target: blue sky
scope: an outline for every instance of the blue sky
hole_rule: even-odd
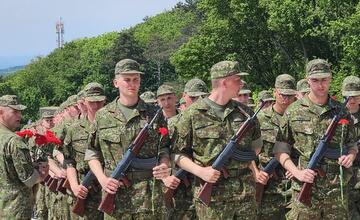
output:
[[[56,41],[55,24],[61,15],[65,28],[65,33],[64,37],[65,41],[69,41],[80,38],[96,36],[106,32],[116,31],[120,31],[141,22],[145,16],[152,16],[172,8],[179,0],[92,0],[60,0],[56,1],[52,0],[1,0],[0,5],[1,12],[0,15],[0,69],[12,66],[26,64],[33,57],[46,55],[56,47]]]

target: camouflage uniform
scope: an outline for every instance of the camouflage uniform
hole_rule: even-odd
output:
[[[290,155],[292,146],[300,153],[298,168],[305,169],[321,137],[325,132],[334,115],[338,113],[342,104],[328,97],[328,101],[324,106],[317,105],[310,101],[308,94],[302,99],[298,100],[288,107],[283,117],[283,124],[274,147],[274,153],[286,153]],[[302,183],[296,180],[292,181],[293,197],[292,210],[287,213],[287,219],[347,219],[348,215],[348,206],[347,208],[348,195],[345,189],[344,200],[345,205],[342,205],[341,200],[339,174],[339,166],[337,161],[324,157],[319,167],[326,172],[326,176],[322,178],[318,176],[315,178],[312,190],[311,207],[308,207],[296,200],[296,196],[300,189]],[[330,68],[326,61],[318,59],[310,61],[307,67],[307,71],[308,77],[315,78],[322,78],[331,76]],[[353,125],[345,125],[344,134],[344,145],[349,148],[357,151],[357,147],[355,141]],[[338,126],[333,137],[327,148],[335,149],[339,149],[341,140],[342,126]],[[344,172],[344,185],[347,186],[348,181],[351,176],[351,169],[343,168]],[[348,113],[344,117],[352,122]]]
[[[259,209],[259,215],[260,219],[285,219],[286,207],[291,198],[290,185],[291,187],[290,181],[285,178],[285,171],[280,165],[276,168],[274,176],[270,178],[265,188],[261,203]],[[260,162],[260,167],[265,167],[270,160],[274,157],[273,153],[273,149],[278,131],[279,132],[282,115],[274,110],[274,105],[272,105],[259,112],[258,116],[257,116],[260,123],[262,136],[264,143],[262,150],[259,156]],[[276,77],[275,87],[281,94],[288,95],[296,95],[295,84],[295,79],[291,76],[287,74],[283,74]]]
[[[156,99],[155,94],[153,92],[149,91],[145,92],[140,95],[140,97],[145,103],[155,104],[157,102]]]
[[[182,112],[179,120],[176,124],[176,133],[175,150],[178,158],[184,155],[188,157],[193,158],[194,162],[202,166],[209,166],[221,151],[224,146],[244,122],[247,117],[238,109],[241,108],[249,114],[254,114],[249,108],[233,100],[229,101],[225,108],[223,118],[217,115],[208,98],[204,98],[199,100]],[[198,199],[194,201],[197,217],[200,219],[256,219],[255,185],[254,179],[249,168],[249,162],[240,162],[233,159],[230,159],[226,166],[230,174],[228,179],[221,178],[213,186],[211,200],[209,207],[204,206]],[[257,149],[262,146],[259,122],[256,120],[255,126],[252,127],[238,145],[238,150],[247,151]],[[237,62],[227,61],[223,61],[214,65],[211,70],[211,78],[214,79],[239,74],[239,67]],[[198,177],[195,177],[194,194],[193,194],[196,199],[202,182]]]
[[[359,170],[360,164],[360,159],[358,154],[356,161],[355,159],[353,166],[354,175],[350,181],[349,186],[349,203],[350,219],[357,220],[355,219],[360,219],[360,168]],[[342,87],[342,96],[359,97],[360,95],[360,78],[355,76],[349,76],[344,79]],[[359,147],[360,140],[360,109],[356,112],[351,114],[351,116],[354,122],[355,134],[356,140]]]
[[[1,204],[0,211],[1,219],[31,219],[33,207],[35,200],[32,188],[39,179],[40,175],[33,165],[30,154],[30,150],[21,138],[2,124],[0,124],[0,173],[2,174],[0,181],[1,192],[0,197]],[[18,110],[23,110],[27,107],[19,104],[16,96],[9,95],[0,96],[0,106],[6,106]]]
[[[74,167],[77,171],[79,184],[82,180],[88,172],[90,170],[88,164],[84,160],[85,152],[87,148],[88,140],[90,133],[90,127],[91,123],[88,119],[84,117],[76,121],[67,128],[67,131],[64,139],[64,143],[62,149],[65,158],[64,163],[64,167]],[[96,180],[94,182],[89,190],[89,192],[85,201],[85,209],[84,218],[80,219],[94,219],[99,220],[103,219],[103,213],[97,210],[101,200],[101,188],[100,184]],[[84,89],[85,91],[84,98],[90,101],[103,101],[106,99],[102,85],[95,83],[89,83]],[[75,202],[75,198],[72,200]]]
[[[118,97],[116,99],[97,112],[94,124],[93,124],[90,136],[90,143],[86,152],[85,160],[98,160],[104,164],[105,174],[109,177],[114,170],[119,160],[121,160],[129,145],[137,135],[142,127],[153,117],[156,109],[153,105],[146,104],[143,100],[139,99],[137,104],[132,111],[132,113],[127,119],[121,109],[125,107],[120,104]],[[105,213],[105,219],[162,219],[165,212],[163,203],[162,190],[162,183],[154,179],[152,174],[152,170],[146,169],[138,169],[131,166],[126,173],[131,183],[130,188],[120,187],[116,193],[114,213],[110,216]],[[169,150],[168,149],[169,141],[168,137],[161,139],[158,130],[161,127],[166,127],[166,123],[163,117],[160,117],[149,132],[149,135],[137,158],[145,159],[156,158],[159,153],[161,157],[168,157]],[[135,61],[129,59],[125,59],[118,62],[115,68],[115,74],[140,73],[139,68],[139,64]],[[152,194],[154,192],[155,216],[152,212]],[[153,192],[152,187],[155,180],[155,191]]]

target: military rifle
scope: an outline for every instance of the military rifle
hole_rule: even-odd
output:
[[[321,161],[325,154],[327,150],[327,146],[332,139],[337,127],[346,107],[349,97],[346,97],[344,102],[340,110],[333,118],[325,133],[320,140],[316,148],[314,153],[311,158],[308,164],[307,169],[316,170],[317,167],[319,162]],[[311,205],[311,195],[312,187],[313,183],[308,183],[304,182],[302,186],[301,190],[297,197],[297,200],[305,205],[310,207]]]
[[[262,170],[270,176],[274,171],[279,164],[280,164],[277,159],[273,157]],[[258,204],[261,204],[261,202],[264,190],[265,185],[262,184],[257,182],[256,185],[256,200]]]
[[[257,115],[261,109],[265,106],[265,102],[261,102],[261,104],[257,111],[243,123],[235,135],[232,136],[230,140],[225,146],[222,151],[217,157],[212,165],[212,168],[219,171],[222,171],[223,175],[225,179],[229,176],[226,170],[224,165],[229,159],[233,157],[236,152],[236,148],[238,144],[242,139],[246,133],[253,125]],[[208,206],[210,203],[213,184],[208,182],[204,182],[206,183],[202,186],[198,195],[199,199],[204,205]],[[246,152],[238,151],[242,156],[238,159],[245,158],[243,161],[252,161],[257,157],[253,151]]]
[[[114,171],[112,172],[111,177],[117,180],[122,181],[125,186],[129,186],[130,184],[125,174],[133,160],[139,153],[144,144],[145,141],[149,134],[149,131],[152,127],[155,122],[162,112],[162,108],[159,108],[150,122],[146,123],[146,124],[141,130],[136,137],[130,144],[122,159],[118,163]],[[105,193],[105,195],[98,208],[101,211],[110,215],[112,214],[115,207],[115,198],[116,194]]]

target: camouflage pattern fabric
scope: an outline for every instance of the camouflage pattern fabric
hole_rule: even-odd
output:
[[[90,132],[90,121],[85,118],[78,120],[74,123],[69,126],[66,134],[64,139],[64,143],[62,147],[62,151],[65,159],[64,162],[65,167],[71,166],[76,168],[78,176],[78,181],[80,184],[87,172],[90,170],[88,164],[84,160],[85,152],[87,148],[88,139]],[[79,219],[103,219],[103,213],[97,210],[101,200],[101,188],[100,184],[95,180],[90,188],[85,204],[85,210],[84,217]],[[73,198],[73,205],[75,202],[77,198]]]
[[[0,195],[1,207],[0,207],[2,219],[30,219],[32,214],[35,198],[32,188],[25,185],[25,182],[36,181],[40,174],[35,170],[31,160],[30,151],[27,145],[23,142],[21,138],[4,126],[0,124],[0,174],[1,172],[0,185],[1,191],[6,193]]]
[[[291,193],[290,188],[291,184],[290,181],[285,178],[285,170],[280,167],[278,167],[274,176],[270,178],[265,188],[261,203],[259,209],[259,219],[285,219],[286,207],[291,198]],[[261,132],[264,144],[261,152],[259,156],[260,168],[265,167],[270,160],[274,157],[273,153],[273,149],[276,139],[277,134],[280,128],[281,121],[282,115],[278,114],[274,109],[272,105],[259,112],[258,116],[257,116],[260,123],[261,128]]]
[[[360,158],[358,154],[356,162],[354,160],[353,169],[354,175],[350,181],[349,186],[349,203],[350,219],[354,220],[359,219],[360,219]],[[351,115],[354,122],[354,126],[356,135],[356,139],[358,142],[358,146],[360,142],[360,111],[357,112]]]
[[[298,167],[302,169],[306,168],[308,162],[318,143],[320,138],[324,134],[334,115],[338,113],[342,104],[330,98],[327,104],[323,106],[316,105],[310,101],[307,95],[302,99],[297,101],[288,107],[283,117],[284,124],[281,127],[281,131],[277,137],[277,141],[274,147],[274,153],[284,152],[290,154],[292,145],[300,154]],[[312,207],[307,207],[300,203],[295,201],[296,194],[300,191],[301,186],[301,182],[297,181],[292,181],[293,197],[292,210],[287,213],[287,219],[347,219],[348,211],[347,202],[348,194],[345,189],[344,198],[345,206],[341,204],[339,173],[339,166],[335,160],[324,158],[320,168],[326,172],[326,177],[321,178],[317,177],[314,182],[312,190]],[[346,124],[344,132],[344,144],[351,149],[357,149],[353,126]],[[328,146],[329,148],[338,149],[341,141],[341,134],[342,126],[338,126],[333,137]],[[344,184],[346,189],[348,182],[351,177],[351,169],[344,169]],[[349,114],[342,117],[349,120],[353,124]]]
[[[245,110],[250,115],[254,114],[249,108],[235,101],[229,101],[225,108],[223,118],[218,117],[212,107],[208,105],[205,99],[200,99],[182,113],[176,127],[176,137],[174,150],[177,155],[186,155],[202,166],[209,166],[221,151],[223,147],[244,122],[247,118],[239,109],[239,107]],[[244,219],[256,219],[255,185],[254,180],[248,167],[250,163],[245,163],[230,159],[226,167],[230,173],[230,178],[226,180],[221,178],[214,186],[212,192],[211,202],[209,207],[205,207],[197,199],[197,194],[199,190],[201,182],[200,178],[195,178],[194,196],[197,215],[198,219],[231,219],[235,218]],[[256,119],[255,125],[248,131],[246,136],[241,141],[238,146],[240,150],[245,151],[254,150],[262,147],[261,133],[259,123]]]
[[[145,103],[141,98],[128,121],[120,110],[118,98],[97,112],[95,122],[90,135],[90,142],[85,156],[85,160],[96,159],[103,163],[106,175],[109,177],[119,161],[127,149],[128,146],[134,139],[141,129],[154,115],[156,110],[154,106]],[[119,188],[115,200],[115,209],[112,216],[105,215],[105,219],[127,219],[126,216],[133,216],[140,215],[149,216],[152,218],[162,218],[165,214],[162,192],[162,185],[161,181],[156,180],[154,193],[155,213],[157,215],[152,215],[151,205],[153,177],[152,170],[142,170],[131,168],[127,171],[127,175],[132,185],[127,188]],[[160,140],[160,135],[158,131],[159,127],[166,127],[166,123],[164,117],[160,117],[156,122],[141,150],[138,157],[143,159],[156,157],[158,147],[160,156],[164,156],[168,157],[169,152],[168,148],[169,142],[168,136]]]

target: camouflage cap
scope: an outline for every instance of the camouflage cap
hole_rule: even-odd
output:
[[[86,101],[93,102],[103,101],[106,100],[106,96],[105,95],[103,86],[99,83],[95,82],[91,82],[84,87],[84,97]]]
[[[287,74],[282,74],[278,76],[277,75],[275,82],[275,87],[281,94],[286,95],[296,95],[296,92],[295,79],[291,76]]]
[[[122,74],[136,74],[136,73],[140,74],[144,74],[144,73],[140,71],[140,64],[134,60],[130,59],[123,59],[118,62],[115,67],[115,75]]]
[[[20,104],[17,96],[15,95],[4,95],[0,97],[0,106],[9,107],[13,109],[21,111],[26,109],[27,107],[23,105]]]
[[[248,102],[247,106],[252,108],[256,106],[256,105],[253,99],[251,97]]]
[[[299,80],[297,83],[297,90],[298,92],[302,92],[305,93],[310,92],[310,87],[308,83],[307,79],[301,79],[303,80]]]
[[[164,84],[160,86],[157,91],[156,96],[157,97],[162,96],[160,95],[171,94],[175,94],[175,91],[173,87],[169,85]]]
[[[143,93],[140,95],[140,97],[145,103],[154,103],[156,102],[156,98],[154,93],[150,91],[147,91]]]
[[[70,96],[69,96],[65,102],[66,102],[66,106],[65,104],[66,107],[63,108],[66,108],[72,106],[77,105],[78,96],[76,95],[72,95]]]
[[[59,107],[53,106],[49,107],[41,107],[39,110],[41,117],[42,118],[49,118],[54,117],[56,112],[58,111]]]
[[[240,71],[239,64],[237,61],[222,61],[215,64],[211,67],[210,73],[211,75],[211,79],[216,79],[225,77],[233,75],[243,76],[249,74]]]
[[[196,97],[208,94],[208,89],[205,83],[205,82],[200,79],[196,78],[189,80],[185,85],[184,91],[188,96],[192,97]]]
[[[322,78],[331,77],[332,75],[330,67],[330,65],[326,60],[320,59],[316,59],[309,61],[306,66],[306,74],[308,78]]]
[[[258,95],[258,100],[266,102],[269,101],[275,101],[275,98],[273,96],[271,91],[265,90],[263,90],[259,92]]]
[[[349,76],[345,78],[342,85],[342,95],[345,96],[360,96],[360,78],[355,76]]]
[[[248,84],[244,81],[242,79],[243,86],[239,92],[238,95],[246,94],[250,94],[251,92],[252,91],[248,88]]]

